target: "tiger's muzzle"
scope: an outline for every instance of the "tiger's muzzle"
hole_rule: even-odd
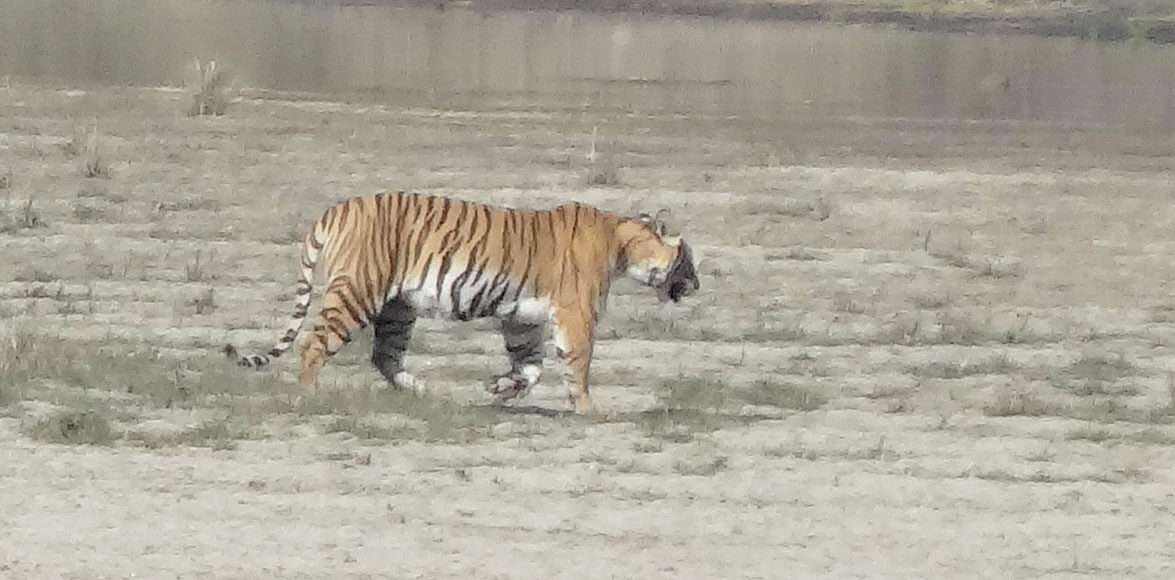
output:
[[[696,272],[692,257],[692,251],[683,240],[679,247],[677,255],[666,276],[665,280],[656,286],[658,298],[663,303],[671,300],[676,303],[700,288],[700,284]]]

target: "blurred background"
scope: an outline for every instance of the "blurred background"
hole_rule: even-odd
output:
[[[784,118],[852,117],[933,121],[1012,121],[1087,128],[1107,125],[1168,133],[1175,125],[1175,50],[1165,44],[1169,1],[1059,3],[1019,1],[827,2],[593,2],[468,2],[164,0],[0,0],[0,74],[135,85],[181,84],[194,56],[232,64],[235,82],[251,88],[395,96],[470,107],[485,101],[552,107],[575,107]],[[564,10],[526,10],[544,4]]]

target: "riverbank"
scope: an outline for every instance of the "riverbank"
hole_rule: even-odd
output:
[[[801,0],[797,1],[759,0],[337,0],[309,0],[320,3],[407,5],[469,8],[481,10],[579,10],[604,13],[627,13],[836,23],[886,25],[919,31],[1007,34],[1027,34],[1052,37],[1071,37],[1112,41],[1142,41],[1166,44],[1175,42],[1175,0],[1118,0],[1111,2],[1080,0],[1073,2],[1035,2],[1028,0],[1005,0],[994,2],[971,0]]]

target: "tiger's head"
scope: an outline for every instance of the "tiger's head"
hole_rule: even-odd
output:
[[[681,236],[670,229],[665,220],[669,212],[662,210],[655,216],[643,214],[622,222],[618,231],[621,241],[621,267],[627,276],[656,289],[659,300],[677,302],[700,288],[691,249]]]

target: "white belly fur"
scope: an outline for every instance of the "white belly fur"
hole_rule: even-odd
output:
[[[427,283],[419,290],[404,290],[401,296],[411,305],[418,315],[424,317],[449,319],[453,318],[452,294],[448,283],[442,286],[442,292],[438,295],[435,283]],[[523,296],[518,301],[509,301],[499,304],[494,314],[501,319],[513,315],[518,321],[533,324],[547,323],[552,317],[550,301],[545,298],[535,298]]]

